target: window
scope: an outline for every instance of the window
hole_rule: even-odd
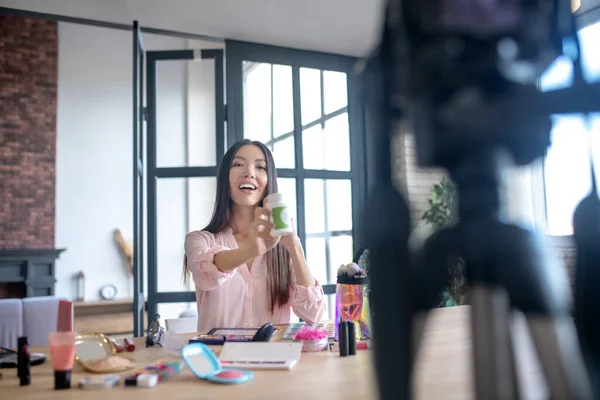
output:
[[[553,116],[553,129],[551,135],[551,144],[544,162],[544,172],[546,203],[547,233],[555,236],[573,235],[572,220],[574,210],[584,196],[591,190],[590,151],[597,175],[600,167],[600,114],[591,114],[588,126],[583,115],[579,114]],[[582,50],[582,64],[585,80],[591,83],[600,81],[600,54],[596,44],[600,39],[600,21],[579,30],[579,34]],[[544,92],[569,87],[573,79],[573,69],[570,60],[560,58],[542,76],[541,87]]]
[[[241,76],[241,96],[237,96],[237,108],[228,91],[229,123],[235,124],[228,128],[230,142],[245,138],[262,141],[272,150],[278,172],[279,191],[295,202],[296,229],[304,247],[308,264],[314,276],[324,287],[326,293],[333,294],[339,265],[352,262],[354,250],[362,243],[355,243],[355,219],[364,199],[360,152],[352,147],[363,140],[358,107],[352,108],[352,80],[348,77],[355,59],[237,42],[226,44],[228,73]],[[334,317],[334,296],[329,296],[329,319]],[[236,77],[228,75],[228,82]]]

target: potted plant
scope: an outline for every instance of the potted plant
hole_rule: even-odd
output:
[[[455,223],[457,219],[455,207],[456,201],[456,187],[451,181],[444,177],[440,182],[434,185],[431,189],[428,201],[429,205],[429,209],[423,214],[422,219],[434,229],[437,230],[451,225]],[[467,285],[464,276],[464,261],[458,256],[451,256],[448,261],[448,269],[450,279],[447,290],[442,293],[439,306],[443,307],[466,304]]]

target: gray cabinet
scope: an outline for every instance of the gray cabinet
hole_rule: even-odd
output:
[[[5,297],[18,297],[16,298],[43,296],[53,296],[55,283],[55,261],[65,249],[4,249],[0,251],[0,283],[4,288]]]

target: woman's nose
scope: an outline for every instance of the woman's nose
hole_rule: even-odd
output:
[[[254,174],[252,170],[247,170],[244,176],[244,177],[249,178],[254,178]]]

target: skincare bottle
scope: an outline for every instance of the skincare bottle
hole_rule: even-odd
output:
[[[286,235],[292,233],[292,227],[290,211],[289,207],[284,197],[281,193],[272,193],[265,198],[267,206],[271,211],[271,221],[275,226],[270,233],[273,237]]]

